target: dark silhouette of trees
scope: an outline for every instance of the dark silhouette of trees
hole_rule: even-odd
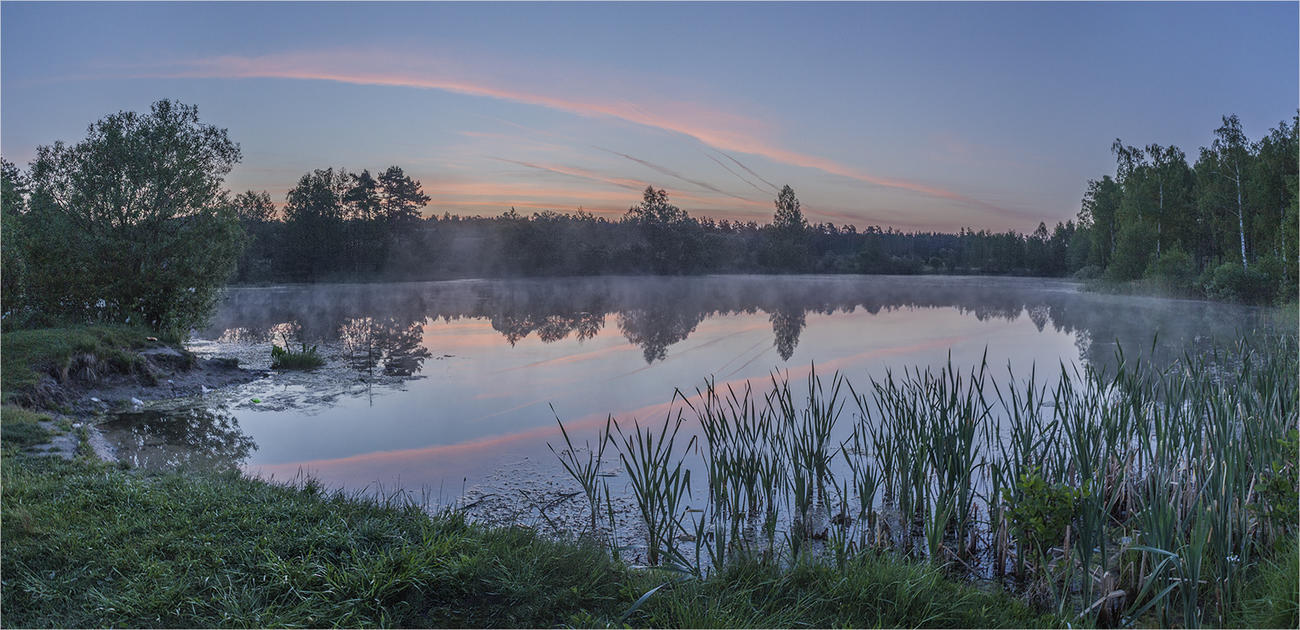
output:
[[[350,183],[348,174],[328,168],[315,170],[302,176],[296,186],[288,192],[284,209],[285,233],[280,250],[282,267],[293,280],[311,279],[321,272],[337,268],[340,253],[343,249],[345,226],[343,199]]]

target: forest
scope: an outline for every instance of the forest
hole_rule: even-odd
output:
[[[243,192],[233,204],[252,242],[240,259],[237,282],[374,278],[425,279],[452,277],[734,273],[994,274],[1095,278],[1171,294],[1258,303],[1292,300],[1296,295],[1297,194],[1297,118],[1280,123],[1259,141],[1249,142],[1236,115],[1226,117],[1192,164],[1177,146],[1129,146],[1115,139],[1116,173],[1088,181],[1077,219],[1023,233],[962,229],[955,233],[903,232],[887,227],[808,223],[793,190],[787,185],[776,198],[771,223],[735,222],[695,216],[672,203],[666,191],[650,186],[619,220],[610,220],[584,211],[519,213],[513,208],[496,217],[419,216],[429,197],[396,165],[375,177],[330,168],[305,174],[291,190],[279,215],[268,193]]]
[[[375,179],[367,169],[358,174],[331,168],[306,173],[290,191],[279,215],[268,193],[246,192],[234,198],[234,207],[252,241],[240,261],[236,282],[295,281],[384,278],[410,280],[456,277],[557,276],[615,274],[786,273],[916,273],[1062,275],[1069,271],[1067,251],[1074,237],[1074,222],[1058,223],[1050,233],[1044,224],[1031,234],[962,230],[958,234],[901,232],[890,228],[808,223],[794,191],[787,185],[776,198],[773,220],[765,224],[696,217],[673,203],[665,190],[647,186],[641,200],[615,221],[583,211],[566,213],[548,210],[525,215],[512,208],[497,217],[466,217],[448,214],[421,219],[417,210],[429,202],[420,185],[395,165]]]

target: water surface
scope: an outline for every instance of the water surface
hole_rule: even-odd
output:
[[[313,373],[282,373],[209,395],[180,414],[182,425],[170,425],[155,414],[119,418],[103,427],[125,457],[145,465],[199,462],[239,467],[252,474],[285,479],[305,471],[329,486],[357,489],[412,490],[449,503],[467,492],[474,503],[487,496],[522,513],[572,487],[546,444],[560,445],[555,413],[579,442],[594,435],[610,413],[622,421],[663,422],[677,389],[690,394],[709,376],[721,384],[769,387],[774,372],[799,382],[814,368],[822,375],[841,370],[857,385],[905,367],[972,366],[984,360],[1004,374],[1008,363],[1024,376],[1033,368],[1054,377],[1062,364],[1114,365],[1117,343],[1130,355],[1140,352],[1163,364],[1269,323],[1266,311],[1242,306],[1082,292],[1072,282],[1037,279],[962,277],[808,276],[718,276],[683,278],[607,278],[288,286],[232,289],[191,347],[202,354],[237,357],[245,367],[268,368],[272,342],[316,344],[329,363]]]

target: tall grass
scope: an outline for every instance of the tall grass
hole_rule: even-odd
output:
[[[682,405],[698,421],[698,450],[709,493],[704,509],[687,522],[683,500],[690,495],[690,472],[673,444],[684,424],[680,412],[659,429],[605,430],[624,462],[648,533],[649,562],[689,560],[672,545],[677,535],[697,541],[693,571],[701,575],[743,562],[785,566],[826,561],[842,567],[863,552],[924,559],[949,571],[987,577],[1011,573],[1026,597],[1081,625],[1224,625],[1238,607],[1243,585],[1274,541],[1295,535],[1294,513],[1275,503],[1295,495],[1295,443],[1287,439],[1297,427],[1297,340],[1292,334],[1267,334],[1160,368],[1117,349],[1115,369],[1061,365],[1055,379],[1043,379],[1036,369],[1019,379],[1009,365],[1005,377],[993,378],[986,360],[965,372],[953,366],[890,372],[858,391],[838,372],[825,382],[813,371],[800,401],[786,378],[773,374],[768,392],[719,387],[710,380]],[[571,462],[564,464],[579,481],[591,475]],[[841,420],[845,407],[856,409],[846,428]]]

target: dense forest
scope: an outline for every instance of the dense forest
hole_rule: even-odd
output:
[[[697,217],[673,204],[665,190],[646,187],[641,200],[615,221],[586,212],[567,213],[545,211],[523,216],[513,208],[497,217],[465,217],[448,214],[421,219],[417,210],[429,201],[419,184],[394,165],[374,178],[367,169],[357,174],[331,168],[309,172],[291,189],[279,216],[268,194],[249,191],[235,197],[234,206],[253,241],[243,255],[236,278],[238,282],[372,278],[413,279],[500,276],[558,276],[608,274],[791,273],[921,273],[1059,275],[1067,273],[1067,253],[1075,234],[1074,222],[1059,224],[1050,233],[1044,224],[1030,235],[963,230],[959,234],[901,232],[873,226],[860,231],[854,225],[808,224],[794,191],[787,185],[776,198],[774,220],[765,224]]]
[[[202,322],[225,283],[352,280],[416,280],[463,277],[734,273],[998,274],[1101,278],[1170,293],[1259,303],[1295,299],[1297,280],[1297,116],[1253,143],[1246,138],[1236,116],[1227,116],[1192,165],[1178,147],[1153,144],[1141,149],[1115,141],[1116,173],[1089,182],[1077,220],[1039,226],[1030,233],[961,230],[955,234],[809,223],[789,185],[776,196],[771,222],[735,222],[695,216],[674,204],[665,190],[647,186],[640,200],[614,221],[585,212],[506,212],[496,217],[424,216],[430,200],[419,182],[394,165],[374,175],[329,168],[304,173],[278,208],[268,192],[228,193],[223,181],[242,155],[225,130],[200,123],[196,107],[162,100],[147,114],[120,112],[93,123],[82,142],[40,147],[26,171],[4,160],[0,176],[3,223],[3,307],[5,328],[84,320],[135,321],[160,329],[182,330]]]
[[[1111,147],[1117,162],[1116,174],[1089,181],[1076,227],[1089,245],[1073,262],[1087,261],[1080,275],[1099,275],[1117,281],[1140,280],[1151,287],[1185,293],[1202,293],[1209,298],[1253,302],[1294,300],[1297,288],[1297,185],[1299,116],[1281,123],[1258,141],[1249,142],[1236,115],[1224,117],[1209,146],[1201,148],[1193,165],[1179,147],[1151,144],[1143,148],[1130,146],[1117,139]]]

